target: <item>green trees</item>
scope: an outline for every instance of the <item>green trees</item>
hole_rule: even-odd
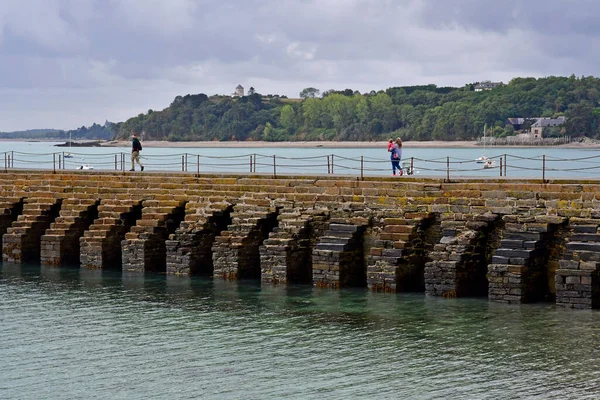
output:
[[[319,97],[320,90],[311,87],[303,89],[299,99],[289,99],[275,95],[263,96],[253,91],[242,97],[194,95],[177,96],[169,107],[161,111],[152,110],[110,127],[117,137],[127,137],[130,131],[146,131],[146,137],[155,140],[352,140],[378,140],[393,136],[400,136],[407,140],[470,140],[481,136],[484,123],[493,128],[490,133],[499,136],[513,135],[514,131],[505,121],[511,117],[525,118],[567,116],[567,125],[552,134],[582,135],[600,138],[600,79],[592,77],[572,77],[517,78],[490,91],[474,92],[472,83],[456,88],[431,85],[395,87],[382,91],[363,94],[351,89],[326,91]]]
[[[294,131],[296,120],[295,112],[291,105],[287,104],[281,108],[279,120],[280,125],[288,134],[292,134]]]
[[[311,87],[310,87],[302,90],[299,95],[301,99],[314,98],[318,96],[320,92],[318,89]]]

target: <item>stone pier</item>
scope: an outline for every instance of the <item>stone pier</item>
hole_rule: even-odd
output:
[[[4,262],[62,264],[89,269],[116,269],[135,276],[147,271],[183,275],[204,275],[218,279],[260,279],[263,285],[300,283],[329,288],[358,287],[375,291],[418,292],[449,297],[474,296],[505,303],[550,302],[569,308],[600,308],[600,182],[593,180],[556,180],[472,178],[447,181],[431,177],[365,178],[338,176],[240,176],[216,174],[103,172],[99,171],[7,171],[0,174],[0,230]]]

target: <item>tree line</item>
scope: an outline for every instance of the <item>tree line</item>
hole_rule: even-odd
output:
[[[95,123],[88,127],[85,126],[72,130],[40,129],[33,129],[22,131],[0,132],[0,138],[5,139],[46,139],[67,140],[71,137],[71,140],[88,140],[92,139],[105,140],[111,140],[115,136],[116,130],[113,123],[106,121],[104,125],[100,125]]]
[[[297,99],[274,95],[262,95],[253,90],[246,96],[239,97],[199,94],[178,95],[168,107],[160,111],[149,110],[123,122],[80,128],[71,132],[74,139],[128,139],[132,131],[142,135],[144,140],[191,141],[228,141],[232,140],[301,141],[307,140],[360,141],[382,140],[399,136],[406,140],[472,140],[483,135],[484,126],[488,127],[487,135],[495,137],[507,137],[515,134],[513,127],[506,123],[509,117],[529,118],[566,116],[566,125],[545,131],[543,135],[600,138],[600,79],[593,77],[572,77],[516,78],[491,90],[475,92],[473,83],[459,87],[439,87],[432,85],[393,87],[376,92],[362,93],[349,89],[339,91],[333,90],[322,92],[315,88],[305,88]],[[49,137],[68,138],[70,131],[48,132]]]
[[[497,137],[514,135],[514,128],[505,122],[511,117],[532,118],[566,116],[566,125],[549,131],[554,135],[600,137],[600,79],[593,77],[572,77],[516,78],[489,91],[474,92],[474,83],[459,88],[431,85],[395,87],[363,94],[349,89],[341,91],[330,90],[322,93],[316,88],[305,88],[297,99],[254,93],[241,97],[196,95],[177,96],[170,106],[161,111],[149,111],[115,125],[116,137],[125,138],[132,132],[144,132],[145,139],[177,141],[200,140],[241,140],[291,141],[306,140],[360,141],[378,140],[399,136],[406,140],[471,140],[482,135],[484,126],[492,127],[487,133]]]

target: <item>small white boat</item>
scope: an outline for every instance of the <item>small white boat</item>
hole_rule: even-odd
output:
[[[92,170],[94,169],[92,165],[84,163],[84,159],[82,159],[82,164],[76,169],[83,170]]]
[[[486,163],[489,159],[487,156],[483,155],[482,156],[475,159],[475,162],[478,163]],[[483,142],[484,147],[483,151],[485,154],[486,148],[486,131],[487,126],[485,125],[484,125],[484,129]]]
[[[70,132],[69,141],[69,152],[64,153],[63,157],[66,158],[73,158],[73,155],[71,151],[72,149],[72,145],[71,134]]]
[[[496,166],[496,164],[494,160],[487,159],[484,163],[483,168],[486,169],[495,168]]]

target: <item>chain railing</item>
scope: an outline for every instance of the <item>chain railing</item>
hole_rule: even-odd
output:
[[[252,173],[276,176],[284,174],[329,175],[348,175],[360,177],[389,175],[391,169],[390,159],[359,156],[360,157],[347,157],[337,154],[322,155],[306,157],[291,157],[255,153],[226,156],[218,156],[185,152],[187,153],[143,155],[142,159],[147,171],[202,173]],[[433,159],[426,159],[411,157],[402,161],[404,176],[418,175],[444,177],[446,181],[467,177],[504,177],[540,179],[545,182],[551,178],[597,178],[600,171],[600,155],[568,159],[543,155],[534,157],[525,157],[509,154],[504,154],[499,156],[490,157],[483,163],[479,163],[474,160],[447,156]],[[4,151],[4,171],[20,169],[70,170],[89,169],[104,171],[129,171],[130,153],[123,152],[103,154],[72,153],[72,157],[67,157],[65,152],[41,153],[31,153],[12,151]]]

